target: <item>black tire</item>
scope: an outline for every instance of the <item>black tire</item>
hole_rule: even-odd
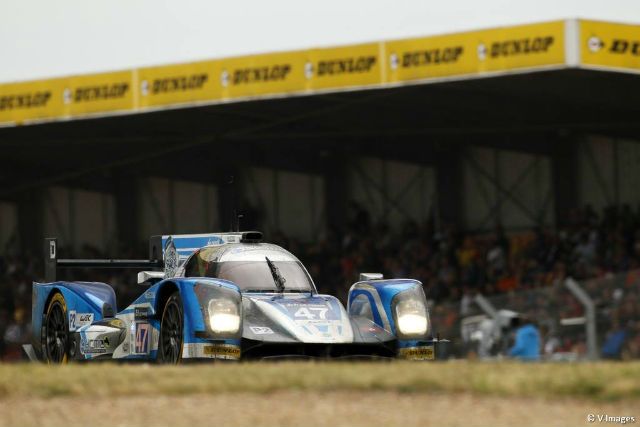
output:
[[[52,298],[47,308],[45,319],[45,347],[44,352],[48,363],[55,364],[63,364],[68,362],[69,346],[69,336],[66,303],[62,294],[56,293]]]
[[[183,335],[183,321],[184,321],[182,300],[178,291],[176,291],[168,298],[163,309],[160,328],[160,334],[157,359],[158,363],[172,364],[176,364],[180,363],[182,357]]]

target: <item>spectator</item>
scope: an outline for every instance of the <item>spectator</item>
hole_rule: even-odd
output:
[[[510,349],[509,354],[512,357],[527,361],[534,361],[540,359],[540,334],[538,329],[532,320],[527,317],[522,318],[518,317],[512,318],[512,327],[517,328],[514,346]]]

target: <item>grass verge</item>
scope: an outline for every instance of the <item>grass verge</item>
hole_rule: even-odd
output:
[[[556,398],[575,398],[599,401],[640,399],[640,362],[624,363],[595,363],[561,364],[455,362],[435,363],[418,363],[394,361],[389,363],[303,362],[289,362],[271,363],[264,362],[181,366],[121,365],[108,363],[58,366],[50,366],[39,364],[0,364],[0,398],[23,397],[166,395],[214,394],[235,392],[266,393],[281,390],[310,390],[318,392],[347,391],[388,391],[404,393],[470,393],[475,395]]]

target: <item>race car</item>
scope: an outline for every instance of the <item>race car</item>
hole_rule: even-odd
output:
[[[24,348],[30,359],[58,363],[93,360],[133,360],[174,364],[194,360],[229,360],[286,357],[339,358],[344,357],[394,357],[422,360],[434,360],[439,340],[433,336],[423,287],[419,281],[410,279],[383,279],[381,274],[361,274],[361,280],[351,286],[346,307],[334,296],[319,294],[307,270],[295,256],[277,245],[262,242],[262,234],[258,232],[231,232],[193,235],[154,236],[150,239],[149,260],[89,260],[57,259],[57,239],[45,240],[45,283],[33,283],[32,319],[33,341]],[[145,287],[140,296],[122,311],[117,312],[115,291],[106,283],[59,281],[56,276],[59,268],[138,268],[138,283]]]

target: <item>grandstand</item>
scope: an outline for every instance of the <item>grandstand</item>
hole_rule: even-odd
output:
[[[120,256],[143,252],[148,235],[229,229],[239,211],[243,228],[260,228],[271,239],[301,253],[320,289],[343,297],[360,270],[380,267],[388,275],[410,274],[423,281],[435,303],[451,303],[470,293],[492,294],[549,285],[570,275],[581,280],[637,269],[640,195],[636,187],[640,154],[640,106],[633,95],[640,90],[640,26],[573,19],[436,36],[247,56],[32,81],[0,84],[0,146],[5,160],[0,177],[0,274],[3,291],[2,334],[28,317],[30,280],[40,274],[37,262],[44,236],[58,236],[66,253]],[[128,277],[103,277],[125,290],[132,282]]]

